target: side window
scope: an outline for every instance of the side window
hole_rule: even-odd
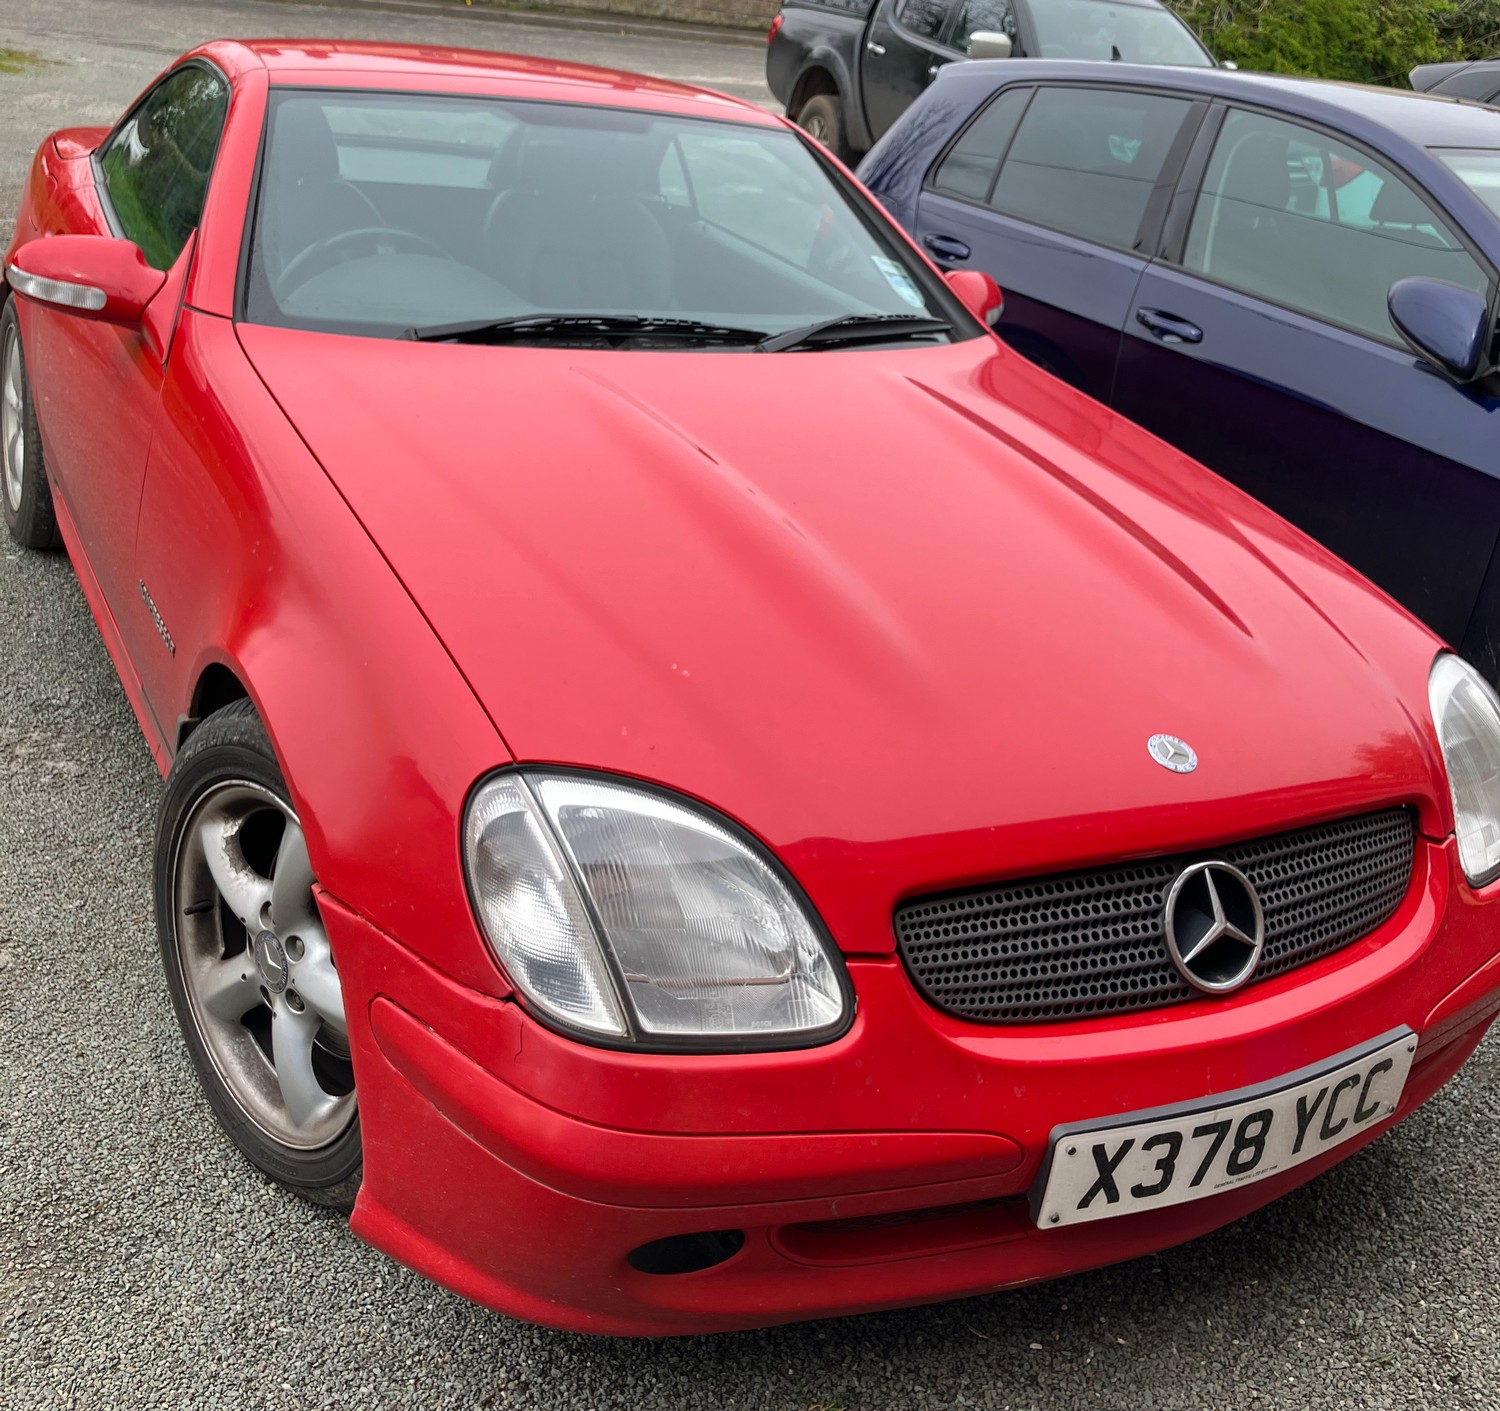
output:
[[[1306,314],[1400,344],[1385,307],[1390,286],[1412,275],[1436,278],[1484,293],[1489,279],[1436,211],[1401,177],[1363,152],[1299,125],[1244,111],[1231,111],[1224,123],[1195,208],[1184,257],[1186,269]]]
[[[1437,86],[1435,92],[1444,96],[1486,101],[1495,85],[1493,70],[1483,66],[1476,66],[1455,74]]]
[[[1060,87],[1039,89],[1024,116],[994,188],[990,204],[1003,213],[1125,250],[1133,247],[1150,198],[1191,104],[1185,99],[1120,91]]]
[[[220,75],[193,65],[168,76],[143,101],[112,138],[103,153],[101,163],[110,203],[125,237],[139,245],[149,263],[160,270],[170,268],[201,218],[210,172],[227,111],[229,89]]]
[[[988,201],[995,175],[1015,132],[1032,91],[1028,88],[1008,88],[992,100],[949,151],[934,176],[933,187],[938,193],[980,202]]]
[[[903,28],[916,37],[926,39],[935,39],[941,33],[950,11],[950,0],[900,0],[895,12],[896,19]]]
[[[1017,25],[1012,0],[964,0],[950,43],[952,47],[967,54],[969,38],[976,32],[1003,33],[1011,39],[1014,47],[1017,40]]]

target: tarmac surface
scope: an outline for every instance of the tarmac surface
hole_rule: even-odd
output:
[[[161,979],[150,912],[149,855],[159,781],[65,559],[21,553],[0,543],[0,1407],[4,1411],[483,1407],[722,1411],[905,1411],[909,1408],[1184,1408],[1440,1408],[1500,1406],[1500,1049],[1490,1039],[1452,1085],[1389,1137],[1257,1215],[1181,1249],[1102,1272],[958,1303],[754,1333],[666,1342],[608,1341],[538,1330],[481,1310],[403,1270],[352,1238],[343,1220],[286,1196],[249,1168],[220,1135],[195,1086]],[[235,0],[0,0],[0,44],[44,59],[0,75],[0,217],[7,231],[33,145],[57,125],[110,121],[168,59],[210,34],[364,35],[519,49],[689,78],[764,100],[759,50],[710,40]]]

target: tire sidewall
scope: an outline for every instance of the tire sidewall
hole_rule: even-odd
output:
[[[60,542],[45,466],[19,321],[17,298],[9,294],[0,310],[0,360],[10,338],[14,338],[19,348],[22,401],[21,422],[25,458],[19,507],[13,508],[8,495],[0,484],[0,515],[12,540],[22,547],[33,549],[55,548]],[[3,361],[0,361],[0,377],[3,377]]]
[[[807,131],[804,125],[810,108],[822,114],[828,133],[824,145],[836,156],[847,164],[851,156],[845,137],[842,104],[838,96],[824,93],[814,95],[803,104],[798,114],[797,125]]]
[[[199,1030],[186,989],[175,926],[175,873],[184,829],[199,800],[214,786],[234,779],[258,785],[290,804],[290,795],[262,724],[245,702],[237,703],[206,719],[175,759],[159,809],[154,865],[154,898],[159,946],[172,1005],[205,1096],[221,1127],[249,1161],[272,1179],[319,1203],[350,1209],[362,1175],[361,1122],[357,1111],[349,1127],[327,1146],[310,1151],[295,1150],[274,1141],[240,1107],[211,1058]]]

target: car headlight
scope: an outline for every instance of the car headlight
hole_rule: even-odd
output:
[[[593,777],[530,771],[496,774],[474,791],[464,818],[464,854],[468,880],[482,928],[506,972],[537,1012],[580,1036],[647,1047],[713,1049],[787,1048],[823,1041],[842,1031],[853,1009],[846,969],[807,906],[755,845],[709,813],[651,790]]]
[[[1429,677],[1430,705],[1449,780],[1461,866],[1471,884],[1480,885],[1500,874],[1500,700],[1485,679],[1472,667],[1453,654],[1438,655]]]

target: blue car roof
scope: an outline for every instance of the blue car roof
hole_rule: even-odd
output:
[[[1367,125],[1378,127],[1410,143],[1425,147],[1500,147],[1500,111],[1467,100],[1359,84],[1214,69],[1182,68],[1082,61],[1010,59],[973,61],[943,68],[943,80],[993,88],[1018,79],[1082,81],[1116,86],[1122,83],[1167,87],[1231,101],[1256,102],[1357,133]]]

